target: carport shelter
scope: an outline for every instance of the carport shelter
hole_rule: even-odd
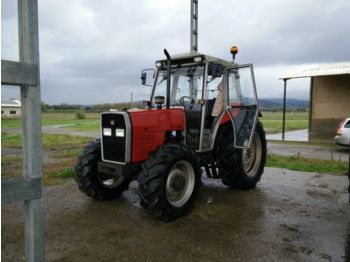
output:
[[[308,133],[309,141],[316,142],[333,142],[336,128],[342,119],[350,116],[350,62],[341,62],[343,63],[323,64],[313,65],[307,68],[297,70],[293,72],[284,75],[280,77],[284,82],[283,124],[282,137],[284,141],[285,124],[286,96],[287,82],[289,79],[311,77],[310,86],[309,124]]]

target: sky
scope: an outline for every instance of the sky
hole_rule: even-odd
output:
[[[141,85],[140,73],[143,68],[153,68],[155,60],[164,58],[163,49],[165,48],[172,54],[190,52],[190,0],[132,0],[124,1],[106,0],[102,1],[90,0],[39,0],[39,19],[41,90],[42,101],[51,104],[69,103],[74,104],[91,104],[129,101],[131,91],[135,100],[143,100],[149,98],[150,88]],[[281,98],[283,94],[283,82],[277,78],[284,74],[306,64],[343,62],[350,61],[350,0],[262,0],[223,0],[217,1],[199,0],[199,35],[198,52],[230,60],[229,48],[236,44],[240,50],[235,61],[242,64],[253,63],[259,98]],[[18,60],[17,0],[1,0],[1,59]],[[310,82],[308,78],[288,81],[288,98],[308,99]],[[19,98],[19,87],[1,86],[2,98]]]

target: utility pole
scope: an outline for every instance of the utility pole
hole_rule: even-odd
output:
[[[133,92],[131,92],[130,97],[130,106],[128,107],[132,108],[133,102]]]
[[[191,2],[191,19],[190,38],[190,52],[197,52],[198,50],[198,0],[190,0]]]

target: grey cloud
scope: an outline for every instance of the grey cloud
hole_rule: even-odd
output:
[[[173,1],[156,0],[142,1],[132,0],[124,2],[111,0],[99,1],[92,0],[82,1],[39,0],[39,9],[42,91],[43,101],[50,103],[66,102],[83,104],[122,101],[129,100],[131,90],[137,100],[148,98],[149,89],[140,86],[139,75],[142,68],[153,67],[155,60],[163,57],[163,48],[167,48],[172,53],[180,53],[189,51],[189,0]],[[242,63],[251,62],[255,64],[257,82],[260,96],[281,97],[281,82],[277,76],[288,70],[289,66],[305,63],[332,62],[350,60],[350,35],[347,31],[350,26],[350,2],[346,0],[307,0],[284,1],[270,0],[263,1],[247,0],[223,0],[219,2],[204,0],[199,2],[199,51],[227,59],[231,59],[228,49],[232,44],[236,44],[241,48],[236,61]],[[16,59],[17,53],[17,37],[15,17],[16,9],[13,4],[14,0],[2,0],[2,57]],[[308,84],[298,82],[291,90],[291,95],[299,96],[307,92]],[[8,96],[5,89],[1,91],[4,96]]]

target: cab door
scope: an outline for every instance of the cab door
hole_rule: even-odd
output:
[[[234,146],[237,148],[249,148],[255,128],[256,121],[258,113],[258,105],[254,75],[253,71],[253,67],[250,63],[246,65],[235,66],[227,69],[227,93],[228,103],[227,112],[232,120],[235,136]]]

